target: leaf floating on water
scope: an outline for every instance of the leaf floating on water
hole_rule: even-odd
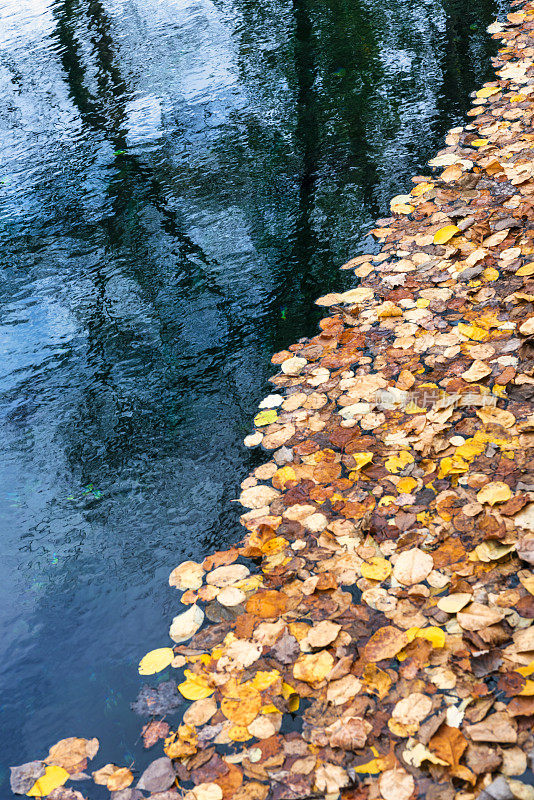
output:
[[[213,695],[214,689],[204,677],[197,675],[189,670],[185,670],[185,674],[186,680],[182,683],[178,685],[178,689],[185,698],[189,700],[199,700]]]
[[[201,608],[197,605],[193,605],[186,611],[173,619],[169,632],[170,638],[177,643],[186,641],[192,637],[199,629],[203,623],[205,615]]]
[[[149,675],[157,673],[161,671],[170,665],[174,658],[174,651],[170,648],[158,648],[147,653],[140,662],[138,670],[140,675]]]
[[[170,586],[174,586],[180,590],[197,590],[202,586],[203,576],[205,571],[201,565],[193,561],[185,561],[173,570],[169,577],[169,582]]]
[[[447,225],[437,231],[434,236],[433,240],[434,244],[441,245],[446,243],[454,236],[458,233],[460,233],[460,229],[455,225]]]
[[[44,775],[38,778],[33,785],[27,792],[27,796],[38,797],[45,797],[55,789],[63,785],[69,779],[69,772],[62,767],[54,765],[46,766]]]
[[[32,761],[18,766],[10,767],[10,784],[12,792],[16,794],[25,794],[33,787],[37,780],[45,775],[45,764],[41,761]]]

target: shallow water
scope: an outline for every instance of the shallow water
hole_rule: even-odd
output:
[[[0,0],[0,251],[1,255],[0,494],[0,694],[2,699],[0,797],[9,797],[7,766],[45,755],[48,746],[65,735],[98,736],[107,760],[123,765],[138,757],[140,720],[128,709],[141,683],[135,667],[146,650],[167,644],[167,625],[180,606],[166,579],[173,566],[240,538],[237,508],[231,503],[256,456],[242,447],[257,403],[267,391],[270,353],[313,331],[320,314],[311,304],[317,296],[342,285],[338,265],[370,246],[366,234],[376,217],[388,213],[389,196],[406,191],[449,128],[463,118],[470,91],[491,75],[490,55],[496,47],[483,30],[507,5],[497,0],[237,0]]]

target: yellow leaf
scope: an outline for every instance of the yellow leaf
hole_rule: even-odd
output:
[[[214,691],[205,678],[194,673],[190,670],[185,670],[184,673],[186,680],[182,683],[178,685],[178,689],[185,698],[189,700],[197,700],[206,698],[212,695]]]
[[[509,486],[503,482],[499,481],[495,481],[488,484],[477,493],[477,499],[479,503],[487,503],[492,506],[497,503],[501,503],[509,500],[512,495],[512,493]]]
[[[385,468],[391,473],[397,473],[404,469],[408,465],[414,462],[414,457],[407,451],[400,451],[400,452],[389,457],[385,463]]]
[[[488,282],[491,282],[496,280],[501,276],[498,270],[492,267],[487,267],[482,273],[482,278]]]
[[[65,784],[69,776],[69,772],[63,768],[58,766],[53,765],[45,767],[45,774],[38,779],[27,793],[27,796],[40,797],[45,797],[55,789]]]
[[[414,478],[408,477],[402,477],[398,482],[396,488],[399,493],[411,493],[413,489],[417,488],[418,482]]]
[[[367,690],[372,693],[377,695],[382,700],[388,693],[392,683],[392,680],[388,673],[371,663],[366,665],[363,674],[363,682]]]
[[[276,472],[274,477],[281,483],[284,488],[286,483],[292,480],[296,480],[296,475],[295,470],[291,467],[286,465],[286,466],[279,468]]]
[[[481,147],[487,145],[489,141],[488,139],[481,138],[479,139],[473,140],[471,143],[472,146],[477,147]]]
[[[464,336],[470,339],[477,341],[484,341],[489,338],[489,334],[487,330],[476,325],[472,324],[470,325],[460,322],[458,325],[458,332]]]
[[[534,661],[530,662],[527,666],[517,668],[515,671],[522,675],[522,676],[527,677],[534,673]]]
[[[228,736],[232,741],[237,742],[244,742],[252,738],[252,736],[245,725],[234,724],[230,728],[228,732]]]
[[[295,693],[295,688],[286,682],[284,681],[282,684],[282,694],[284,698],[284,699],[288,699],[291,695]]]
[[[289,712],[293,713],[297,711],[299,708],[300,703],[300,699],[298,695],[297,694],[293,694],[289,699],[288,708]]]
[[[534,681],[532,680],[527,680],[524,687],[521,690],[519,694],[521,696],[525,696],[529,697],[534,696]]]
[[[361,565],[361,573],[364,578],[380,581],[385,580],[392,573],[392,568],[390,562],[381,557],[377,556],[370,558],[368,562]]]
[[[395,503],[396,499],[394,496],[390,495],[385,495],[379,500],[378,505],[378,507],[387,507]]]
[[[428,182],[423,182],[416,185],[411,191],[411,195],[414,197],[418,197],[424,194],[433,188],[433,184]]]
[[[280,676],[279,671],[275,669],[270,671],[261,670],[257,672],[253,679],[249,682],[251,686],[258,691],[263,691],[277,681]]]
[[[446,457],[441,460],[438,473],[438,478],[441,479],[450,474],[454,475],[457,474],[461,474],[469,470],[469,464],[461,458],[453,457]]]
[[[138,670],[140,675],[149,675],[157,673],[169,666],[174,658],[174,652],[172,648],[159,648],[149,652],[144,656],[139,664]]]
[[[479,98],[487,98],[499,92],[501,88],[493,87],[486,87],[477,91],[476,96]]]
[[[332,669],[334,664],[334,660],[331,654],[327,650],[323,650],[307,655],[300,655],[293,667],[293,674],[296,679],[310,683],[322,681],[329,674]]]
[[[372,752],[378,756],[367,762],[351,769],[357,774],[369,774],[373,775],[379,774],[387,768],[387,763],[386,759],[379,757],[376,748],[371,748]]]
[[[443,648],[445,644],[445,639],[446,639],[444,631],[440,628],[436,626],[431,626],[426,628],[419,630],[415,638],[425,639],[431,643],[434,648]]]
[[[455,225],[447,225],[436,232],[433,240],[435,245],[439,245],[447,243],[454,235],[460,232],[460,229]]]
[[[526,277],[530,276],[534,274],[534,263],[530,263],[520,267],[515,273],[517,276]]]
[[[356,463],[355,466],[357,470],[361,470],[363,467],[372,462],[373,456],[373,452],[358,452],[351,455]]]
[[[273,423],[277,420],[278,416],[276,409],[269,409],[259,412],[254,418],[254,424],[258,427],[265,426]]]

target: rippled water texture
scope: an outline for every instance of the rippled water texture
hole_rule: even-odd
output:
[[[467,93],[491,74],[490,55],[495,47],[483,31],[500,11],[498,0],[97,0],[0,0],[0,251],[1,255],[0,376],[0,624],[0,691],[2,699],[0,796],[9,796],[6,766],[44,755],[49,745],[64,735],[99,736],[107,759],[129,764],[141,722],[128,709],[138,690],[137,661],[148,649],[166,644],[169,619],[178,609],[177,595],[166,585],[169,571],[184,558],[196,558],[241,536],[232,499],[254,458],[242,445],[256,405],[265,393],[271,352],[313,331],[318,318],[312,299],[341,284],[338,266],[370,245],[365,235],[375,217],[387,213],[389,196],[405,190],[467,107]]]

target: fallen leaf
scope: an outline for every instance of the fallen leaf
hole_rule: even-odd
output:
[[[415,787],[414,778],[404,770],[395,768],[387,771],[382,774],[379,780],[379,787],[383,800],[410,800],[413,794]]]
[[[492,506],[497,503],[501,503],[509,500],[512,494],[508,485],[501,481],[495,481],[489,483],[480,490],[477,494],[477,499],[479,503],[487,503]]]
[[[434,236],[433,243],[436,245],[441,245],[446,243],[461,230],[455,225],[448,225],[443,227],[436,232]]]
[[[169,632],[170,638],[177,643],[183,642],[191,638],[200,628],[204,620],[204,613],[200,607],[195,604],[191,606],[188,610],[173,618]]]
[[[69,772],[62,767],[54,765],[46,767],[43,775],[37,779],[33,785],[26,793],[28,796],[39,797],[45,797],[55,789],[63,785],[69,777]]]
[[[517,726],[515,722],[509,715],[504,712],[498,712],[489,716],[482,722],[472,725],[468,725],[464,728],[467,734],[474,742],[485,742],[508,743],[514,744],[517,740]]]
[[[144,726],[141,733],[142,733],[145,748],[150,748],[160,739],[165,738],[169,732],[169,724],[163,721],[153,720],[151,722]]]
[[[189,700],[199,700],[209,697],[213,694],[214,690],[206,678],[196,674],[189,670],[185,670],[184,673],[186,680],[178,685],[178,689],[183,696]]]
[[[393,626],[384,626],[376,631],[366,644],[363,650],[363,657],[366,661],[375,662],[394,657],[409,643],[409,638],[406,633]]]
[[[457,621],[465,630],[476,631],[481,630],[499,622],[504,618],[504,612],[496,608],[491,608],[485,605],[475,602],[473,602],[462,611],[457,612]]]
[[[333,668],[334,660],[331,654],[327,650],[323,650],[309,655],[301,655],[296,662],[293,668],[293,674],[296,679],[310,683],[320,682],[326,678]]]
[[[449,614],[455,614],[463,609],[470,601],[472,597],[471,593],[463,592],[458,593],[453,593],[444,597],[439,598],[437,605],[439,609]]]
[[[197,590],[202,586],[204,571],[203,566],[193,561],[185,561],[174,569],[169,576],[169,584],[181,590]]]
[[[18,766],[10,767],[10,784],[12,792],[16,794],[25,794],[33,787],[37,780],[45,775],[45,764],[41,761],[31,761]]]
[[[362,564],[361,569],[362,576],[369,580],[374,580],[383,581],[390,576],[392,569],[390,562],[383,558],[376,556],[370,558],[368,562]]]
[[[467,741],[461,732],[455,727],[451,727],[444,724],[430,740],[428,747],[431,752],[451,766],[457,767],[464,752],[467,747]]]
[[[342,626],[329,620],[324,620],[314,625],[313,625],[306,637],[306,640],[309,645],[314,648],[322,648],[326,647],[336,639],[341,629]]]
[[[171,759],[166,757],[162,757],[153,761],[143,772],[137,784],[137,788],[150,792],[159,792],[167,790],[175,783],[176,775]]]
[[[428,576],[433,569],[434,565],[432,556],[416,547],[399,554],[393,569],[393,575],[399,582],[405,585],[412,585],[420,583]]]
[[[144,656],[139,664],[138,670],[140,675],[149,675],[157,673],[161,671],[171,664],[174,658],[174,651],[170,648],[159,648],[149,652]]]
[[[226,689],[227,693],[221,703],[221,710],[225,717],[236,724],[246,726],[254,720],[258,714],[261,708],[261,695],[257,690],[250,686],[243,684],[233,686],[230,690]]]

